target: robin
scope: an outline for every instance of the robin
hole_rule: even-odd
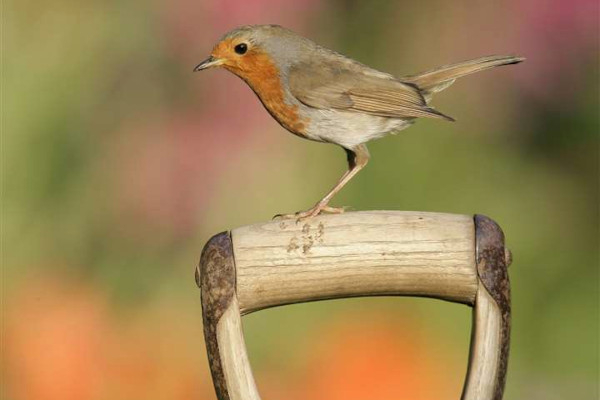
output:
[[[347,152],[348,169],[333,188],[310,209],[280,217],[303,219],[317,215],[322,212],[341,213],[345,210],[328,206],[331,200],[367,163],[370,157],[366,146],[367,142],[407,128],[421,117],[454,121],[454,119],[438,111],[429,105],[432,95],[450,86],[457,78],[493,67],[522,62],[524,58],[513,56],[490,56],[441,67],[419,74],[397,78],[389,74],[376,70],[336,52],[322,47],[314,42],[278,25],[253,25],[238,28],[229,32],[215,45],[210,56],[195,67],[194,72],[214,67],[222,67],[243,79],[253,90],[272,117],[291,133],[309,140],[337,144]]]

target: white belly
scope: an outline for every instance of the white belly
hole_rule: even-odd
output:
[[[384,136],[389,133],[401,130],[409,126],[412,122],[399,119],[388,118],[353,112],[311,109],[310,122],[307,126],[305,133],[308,138],[314,140],[328,142],[337,144],[349,149],[353,148],[358,145]]]

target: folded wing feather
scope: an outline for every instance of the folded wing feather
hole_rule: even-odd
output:
[[[289,83],[291,92],[294,97],[307,106],[320,109],[333,109],[364,113],[384,117],[404,119],[419,117],[441,118],[451,120],[451,118],[427,106],[425,99],[419,88],[415,85],[401,82],[385,75],[380,76],[368,75],[342,64],[325,67],[321,64],[304,63],[291,68],[289,75]]]

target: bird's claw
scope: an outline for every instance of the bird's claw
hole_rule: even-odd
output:
[[[338,207],[331,207],[327,205],[322,204],[318,204],[311,208],[311,209],[290,214],[278,214],[273,217],[273,219],[296,219],[296,223],[300,222],[318,215],[324,212],[335,214],[340,214],[346,212],[344,207],[336,208]]]

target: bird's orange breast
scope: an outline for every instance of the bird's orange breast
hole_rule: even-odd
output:
[[[237,75],[248,83],[248,84],[258,96],[265,107],[274,118],[285,128],[297,135],[304,136],[305,126],[305,121],[299,116],[298,105],[289,105],[285,100],[283,85],[278,68],[267,54],[259,50],[255,50],[250,52],[235,65],[224,65],[224,67]]]

